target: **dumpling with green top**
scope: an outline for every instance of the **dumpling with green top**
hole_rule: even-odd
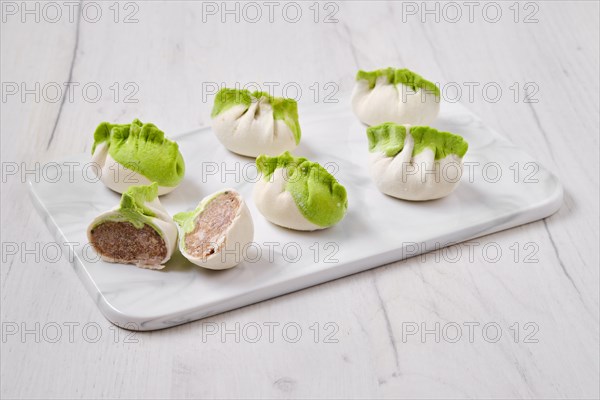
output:
[[[360,70],[356,76],[356,82],[352,96],[352,103],[353,111],[362,122],[371,126],[387,122],[394,122],[400,124],[423,125],[430,125],[438,115],[440,106],[440,91],[436,85],[417,74],[407,69],[387,68],[368,72]]]
[[[316,162],[312,162],[303,157],[293,157],[288,151],[277,157],[262,155],[255,161],[262,178],[255,183],[253,194],[254,203],[258,209],[268,221],[277,225],[296,230],[311,231],[322,229],[335,225],[344,218],[348,206],[346,190],[326,169]]]
[[[460,136],[446,132],[442,132],[430,127],[420,126],[400,125],[392,123],[385,123],[367,129],[370,155],[370,170],[372,178],[380,191],[388,195],[401,199],[417,201],[437,199],[448,195],[456,188],[462,176],[463,158],[468,148],[467,142]]]
[[[165,137],[164,132],[160,130],[152,123],[143,123],[137,118],[130,124],[112,124],[104,121],[98,126],[94,134],[94,143],[92,149],[92,161],[97,164],[98,168],[97,172],[101,181],[109,188],[121,194],[134,185],[148,185],[154,182],[158,182],[158,195],[162,195],[170,192],[176,188],[184,177],[185,165],[177,143]]]
[[[180,233],[179,248],[182,254],[191,262],[201,267],[216,270],[231,268],[237,265],[242,261],[248,245],[252,242],[254,233],[253,221],[250,212],[241,195],[233,189],[225,189],[204,198],[195,209],[189,212],[182,212],[175,215],[174,220],[178,224]]]
[[[217,93],[212,112],[212,127],[217,138],[229,151],[245,156],[256,157],[261,154],[272,155],[277,155],[285,151],[293,150],[300,143],[301,131],[299,123],[297,104],[295,100],[286,98],[274,97],[264,92],[223,88]]]
[[[177,240],[177,227],[158,199],[158,184],[154,183],[148,186],[132,186],[123,193],[119,205],[113,209],[101,214],[92,221],[88,228],[87,233],[88,240],[100,257],[105,261],[113,263],[133,264],[140,268],[155,269],[162,269],[171,256],[176,246]]]

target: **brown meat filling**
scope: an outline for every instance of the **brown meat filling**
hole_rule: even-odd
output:
[[[214,199],[204,208],[206,209],[196,217],[194,230],[186,235],[185,240],[186,251],[194,257],[206,257],[219,251],[218,242],[222,237],[226,230],[231,224],[237,213],[240,206],[240,200],[236,194],[232,192],[225,192]]]
[[[144,225],[143,228],[139,229],[129,222],[121,222],[107,221],[92,229],[91,234],[92,244],[98,253],[115,260],[115,262],[143,265],[156,265],[160,264],[167,254],[167,249],[163,238],[150,225]]]

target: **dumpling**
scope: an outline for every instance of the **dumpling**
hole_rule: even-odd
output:
[[[122,196],[119,206],[100,215],[92,221],[87,230],[88,241],[104,261],[115,263],[133,264],[141,268],[156,269],[162,269],[171,256],[175,248],[177,240],[177,227],[158,199],[158,186],[156,182],[148,186],[131,186]]]
[[[185,164],[176,142],[165,138],[164,133],[151,123],[143,123],[136,118],[131,124],[112,124],[104,121],[98,126],[94,134],[94,143],[92,149],[92,159],[99,167],[98,176],[106,186],[119,193],[124,193],[131,185],[148,185],[154,182],[158,182],[158,195],[162,195],[170,192],[176,188],[183,178],[185,171]]]
[[[436,85],[417,74],[407,69],[387,68],[368,72],[360,70],[356,76],[356,83],[352,95],[352,105],[354,113],[364,123],[368,125],[376,125],[386,122],[394,122],[400,124],[423,125],[430,125],[438,115],[440,104],[440,91]]]
[[[311,231],[326,228],[336,224],[344,218],[348,207],[346,190],[327,170],[317,163],[300,157],[293,157],[288,151],[277,157],[259,156],[256,161],[257,168],[262,177],[254,186],[253,197],[256,206],[267,220],[277,225],[296,230]]]
[[[294,149],[300,143],[301,133],[298,117],[297,102],[292,99],[273,97],[266,93],[224,88],[217,93],[212,113],[212,126],[217,138],[228,150],[241,155],[255,157],[262,154],[275,155]]]
[[[180,233],[179,248],[181,252],[188,260],[197,265],[209,269],[220,270],[234,267],[242,261],[248,244],[252,242],[254,233],[253,221],[250,212],[241,195],[233,189],[226,189],[206,197],[201,201],[195,210],[176,214],[173,219],[179,226]]]
[[[462,137],[446,132],[441,132],[433,128],[421,126],[399,125],[392,123],[385,123],[367,129],[370,155],[370,170],[372,178],[380,191],[388,195],[402,199],[415,201],[437,199],[448,195],[456,188],[462,175],[463,157],[467,151],[468,144]]]

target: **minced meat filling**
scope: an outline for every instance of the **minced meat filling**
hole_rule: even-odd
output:
[[[194,257],[206,257],[218,251],[219,241],[235,217],[240,206],[240,200],[234,192],[226,192],[213,199],[200,214],[196,217],[194,230],[186,235],[185,240],[186,251]]]
[[[155,265],[160,264],[167,254],[167,249],[163,238],[150,225],[145,225],[139,229],[129,222],[121,222],[107,221],[92,229],[91,234],[92,245],[100,254],[113,259],[118,262],[123,263],[136,264]]]

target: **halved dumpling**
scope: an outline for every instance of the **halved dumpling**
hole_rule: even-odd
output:
[[[173,218],[179,226],[180,232],[179,248],[182,254],[193,263],[204,268],[217,270],[231,268],[240,263],[247,245],[252,241],[254,232],[253,221],[249,210],[240,194],[232,189],[227,189],[211,195],[203,199],[194,211],[177,213]]]
[[[131,222],[123,221],[107,221],[101,223],[91,230],[90,241],[98,253],[107,261],[128,264],[135,264],[141,267],[157,269],[161,265],[167,254],[167,247],[165,241],[157,231],[149,225],[144,224],[142,228],[136,228]]]
[[[102,259],[108,262],[128,264],[133,264],[141,268],[154,269],[162,269],[171,256],[175,247],[177,238],[177,227],[158,199],[158,187],[157,183],[147,186],[131,186],[123,195],[119,206],[98,216],[88,227],[87,235],[90,243]]]

